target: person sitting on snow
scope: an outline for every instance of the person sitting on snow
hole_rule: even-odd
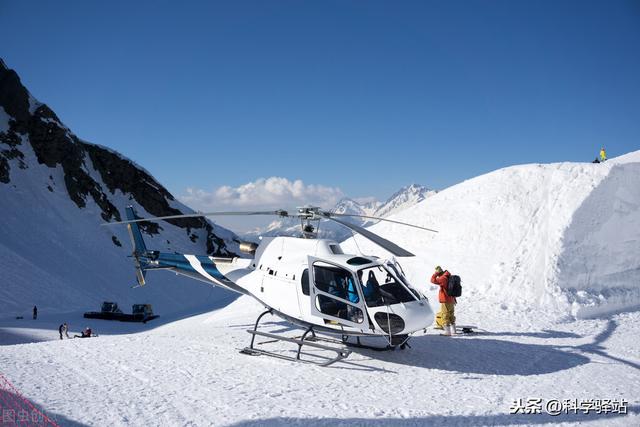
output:
[[[87,338],[92,336],[92,330],[88,327],[86,327],[81,333],[81,335],[74,335],[74,338]]]
[[[456,298],[448,295],[447,292],[447,287],[450,274],[447,270],[443,270],[440,266],[437,266],[434,273],[431,278],[431,283],[439,285],[440,288],[439,293],[439,301],[441,305],[440,313],[439,314],[441,318],[440,322],[444,330],[444,335],[449,336],[456,334],[455,323],[456,320],[454,312],[456,302]]]
[[[61,341],[63,338],[63,333],[68,339],[70,338],[68,334],[68,326],[66,322],[59,326],[59,332]]]

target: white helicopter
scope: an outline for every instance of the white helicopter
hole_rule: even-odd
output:
[[[257,355],[262,354],[325,366],[347,357],[351,352],[342,345],[335,347],[317,343],[322,341],[380,350],[404,348],[413,333],[427,328],[434,321],[434,314],[426,297],[409,283],[400,265],[395,258],[385,260],[370,256],[345,254],[337,241],[317,238],[312,221],[331,220],[348,227],[398,257],[409,257],[415,255],[370,231],[341,219],[351,216],[391,222],[435,232],[431,229],[382,218],[334,213],[315,207],[303,207],[291,214],[285,210],[244,212],[217,212],[167,216],[141,219],[137,217],[133,207],[127,206],[127,221],[108,223],[103,225],[127,224],[133,247],[133,256],[139,286],[145,285],[146,272],[153,270],[167,270],[242,294],[250,295],[266,307],[266,311],[259,315],[252,330],[247,331],[252,335],[250,345],[241,351],[246,354]],[[239,249],[253,258],[229,258],[161,252],[147,249],[138,226],[142,221],[214,216],[219,215],[270,215],[301,218],[302,237],[263,237],[260,244],[242,243]],[[276,315],[287,321],[307,329],[301,337],[291,338],[257,330],[260,320],[266,314]],[[295,357],[267,351],[254,345],[256,336],[270,338],[270,342],[281,341],[298,345]],[[336,356],[332,358],[323,357],[321,362],[301,359],[302,346],[335,352]],[[388,344],[384,347],[371,347],[361,343],[360,337],[385,337]],[[316,332],[340,337],[340,340],[316,337]]]

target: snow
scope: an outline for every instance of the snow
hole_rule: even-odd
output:
[[[390,218],[440,230],[436,235],[384,222],[370,229],[418,255],[402,261],[411,282],[426,284],[437,264],[462,276],[465,296],[459,303],[461,313],[470,310],[480,313],[499,308],[505,315],[516,316],[520,319],[543,318],[552,319],[573,318],[620,311],[624,306],[632,308],[639,305],[640,264],[637,255],[640,251],[640,151],[599,164],[580,163],[531,164],[504,168],[453,186]],[[354,251],[386,255],[360,236],[356,240],[350,239],[343,245]]]
[[[414,337],[409,350],[392,352],[356,351],[344,362],[324,368],[259,356],[247,356],[237,352],[249,343],[248,329],[261,308],[249,297],[242,297],[224,308],[137,333],[122,335],[103,335],[97,338],[45,342],[0,347],[0,365],[6,377],[29,398],[44,409],[47,415],[90,425],[370,425],[531,425],[565,422],[567,426],[593,420],[593,425],[620,426],[636,425],[640,420],[640,355],[637,344],[628,338],[639,334],[640,313],[625,313],[608,319],[584,320],[544,330],[524,331],[507,324],[482,336],[447,338],[431,332]],[[511,404],[518,398],[569,399],[628,399],[629,414],[622,416],[613,414],[509,415]],[[301,334],[277,318],[266,318],[269,330]],[[115,323],[97,321],[99,330]],[[114,324],[125,333],[130,325]],[[28,325],[38,322],[24,319]]]
[[[640,318],[638,288],[640,150],[602,164],[566,163],[514,166],[462,182],[390,218],[440,230],[435,235],[391,224],[379,223],[370,229],[418,254],[415,258],[399,259],[412,282],[422,288],[437,310],[436,290],[426,282],[437,263],[462,276],[464,292],[456,308],[459,323],[477,325],[483,330],[477,335],[448,338],[431,329],[412,337],[410,349],[384,352],[357,349],[344,361],[325,368],[261,356],[246,356],[238,351],[249,344],[249,329],[263,308],[250,297],[237,297],[164,272],[156,272],[143,289],[128,289],[134,274],[127,266],[128,238],[123,229],[95,227],[96,206],[89,199],[87,210],[80,215],[59,184],[52,193],[45,189],[51,173],[59,183],[62,171],[36,166],[28,152],[29,171],[12,168],[12,184],[1,187],[0,260],[5,276],[0,292],[0,372],[25,396],[62,425],[380,425],[536,425],[545,424],[615,426],[640,425]],[[514,401],[532,399],[627,399],[628,414],[509,414]],[[154,308],[162,307],[161,317],[145,325],[82,319],[81,308],[96,309],[103,298],[131,303],[153,300]],[[149,247],[165,249],[168,235],[174,247],[194,249],[182,230],[163,225],[166,235],[147,239]],[[58,340],[57,325],[69,321],[72,334],[89,325],[101,336],[90,339]],[[303,333],[281,319],[264,317],[264,330],[294,336]],[[345,242],[343,246],[388,256],[359,238]],[[41,306],[39,320],[28,317],[31,300]],[[116,192],[117,207],[127,203],[126,196]],[[124,244],[120,249],[110,242],[112,233]],[[258,344],[272,350],[285,351],[273,344]],[[68,254],[82,254],[71,261]]]
[[[41,103],[30,94],[32,93],[28,93],[29,103],[29,112],[32,116],[38,108],[43,104]]]

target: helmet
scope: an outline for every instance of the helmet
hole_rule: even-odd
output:
[[[435,271],[439,273],[442,273],[443,272],[443,268],[442,270],[441,265],[440,267],[439,265],[435,267]]]

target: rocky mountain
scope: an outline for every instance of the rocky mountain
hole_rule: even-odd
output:
[[[330,211],[337,213],[366,216],[387,217],[407,209],[433,195],[437,192],[418,184],[412,184],[400,189],[384,202],[376,201],[369,201],[361,203],[349,198],[342,198]],[[261,236],[296,235],[301,235],[299,220],[285,218],[273,221],[265,228],[257,229],[245,234],[242,238],[255,241]],[[350,230],[336,223],[324,220],[319,227],[319,236],[341,241],[351,236]],[[351,217],[350,221],[361,226],[372,226],[377,221],[364,218]]]
[[[0,60],[0,213],[2,220],[0,227],[0,255],[17,261],[12,265],[13,277],[5,271],[0,277],[0,301],[0,310],[26,303],[19,295],[28,295],[32,300],[50,293],[28,272],[39,271],[49,284],[73,282],[77,292],[84,293],[104,282],[100,291],[106,299],[120,292],[110,290],[111,281],[124,281],[121,271],[133,278],[133,270],[125,255],[131,251],[125,226],[101,227],[100,223],[123,220],[125,205],[133,204],[140,216],[163,216],[194,212],[179,202],[147,171],[113,150],[81,140],[58,117],[47,105],[37,101],[22,84],[18,75]],[[231,256],[238,253],[237,237],[231,232],[198,217],[146,224],[143,228],[153,249],[172,250],[221,256]],[[91,277],[98,274],[101,278],[88,283],[73,273],[82,270]],[[72,296],[53,299],[63,302],[73,301]],[[100,266],[101,262],[115,269],[110,271]],[[33,288],[33,292],[23,292],[24,288]],[[176,300],[170,291],[168,300]],[[13,293],[17,285],[24,287]]]

